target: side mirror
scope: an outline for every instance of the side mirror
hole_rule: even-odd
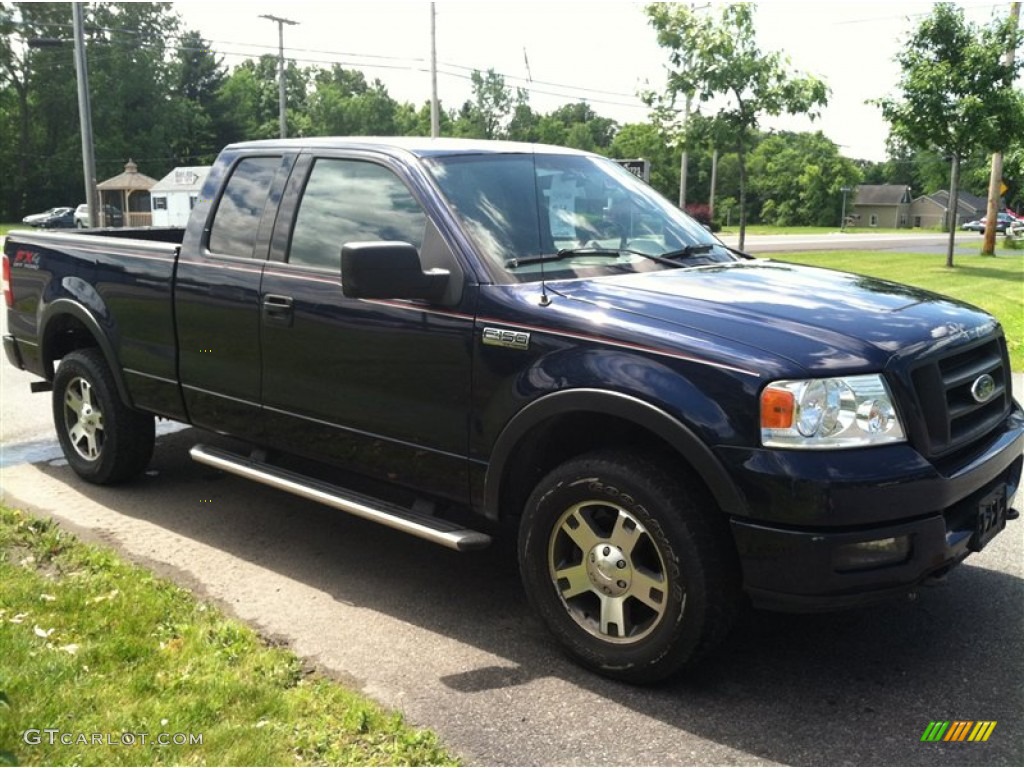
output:
[[[444,295],[450,276],[449,270],[439,269],[423,270],[418,251],[412,244],[406,242],[377,241],[348,243],[343,246],[341,252],[341,274],[343,293],[348,298],[382,299],[421,299],[438,303]]]

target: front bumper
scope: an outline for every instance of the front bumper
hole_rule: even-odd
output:
[[[740,469],[748,499],[762,501],[751,509],[760,516],[731,520],[732,530],[740,559],[745,588],[756,606],[778,610],[813,611],[849,607],[907,594],[929,578],[941,575],[982,546],[999,530],[981,531],[994,519],[1000,528],[1018,515],[1010,506],[1018,489],[1024,460],[1024,415],[1017,406],[997,433],[983,448],[954,468],[939,469],[929,464],[927,472],[918,462],[879,461],[865,475],[849,469],[863,464],[870,452],[850,453],[851,465],[844,467],[841,453],[826,459],[821,453],[804,462],[791,451],[777,464],[779,474],[768,472],[770,451],[751,452]],[[898,541],[906,550],[883,563],[850,565],[849,553],[870,542]],[[823,459],[832,462],[831,471],[821,472]]]

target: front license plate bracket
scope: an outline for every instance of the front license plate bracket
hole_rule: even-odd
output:
[[[1008,499],[1006,485],[1001,485],[983,498],[978,505],[975,527],[969,546],[970,550],[974,552],[979,552],[998,534],[1005,528],[1007,520]]]

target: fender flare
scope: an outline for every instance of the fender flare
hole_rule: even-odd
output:
[[[71,316],[82,323],[93,338],[104,357],[112,374],[122,401],[129,407],[133,407],[133,402],[129,394],[117,356],[108,337],[104,332],[99,322],[91,312],[80,304],[67,298],[59,298],[47,305],[42,314],[39,325],[40,353],[49,381],[53,380],[55,369],[48,347],[49,345],[47,332],[52,323],[64,316]]]
[[[728,514],[747,515],[747,504],[721,462],[690,428],[658,407],[631,395],[599,389],[569,389],[545,395],[531,402],[511,419],[496,440],[484,478],[484,510],[487,518],[498,519],[503,478],[507,464],[522,439],[537,425],[552,417],[585,411],[593,411],[612,415],[640,426],[661,438],[689,463],[704,481],[721,509]]]

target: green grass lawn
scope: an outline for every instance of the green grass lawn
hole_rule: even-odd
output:
[[[319,675],[308,674],[300,660],[287,649],[267,646],[254,631],[194,598],[190,592],[122,561],[108,550],[82,544],[55,524],[0,506],[0,765],[433,765],[456,765],[431,732],[410,728],[395,714]]]
[[[840,229],[839,225],[822,227],[816,226],[795,226],[787,227],[758,224],[747,224],[746,235],[815,235],[839,233]],[[905,228],[899,229],[871,227],[847,227],[845,232],[851,234],[928,234],[933,232],[929,230],[918,229],[914,230]],[[720,235],[738,235],[740,230],[737,223],[721,229]]]
[[[945,254],[927,254],[851,251],[804,252],[772,255],[773,259],[836,269],[876,277],[920,287],[959,299],[984,309],[999,319],[1005,329],[1013,371],[1024,371],[1024,252],[1008,250],[995,257],[984,257],[974,254],[960,254],[955,257],[955,268],[945,268]]]

